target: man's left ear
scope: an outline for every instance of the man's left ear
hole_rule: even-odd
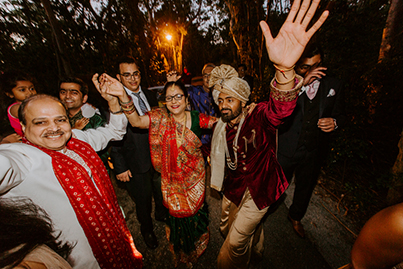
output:
[[[246,106],[246,102],[242,102],[242,108],[245,108]]]
[[[85,95],[83,98],[83,104],[85,104],[86,103],[88,99],[88,95]]]

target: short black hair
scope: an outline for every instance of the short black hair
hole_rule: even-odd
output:
[[[75,77],[68,77],[61,79],[59,83],[59,90],[60,92],[60,87],[62,83],[74,83],[79,85],[80,86],[80,90],[83,95],[83,96],[88,95],[89,89],[88,91],[88,86],[84,81],[79,78]]]
[[[305,59],[314,57],[315,55],[319,55],[321,56],[321,60],[323,63],[324,57],[324,53],[322,49],[322,48],[318,42],[311,42],[309,43],[308,43],[303,53],[298,62],[300,62]]]
[[[120,64],[126,63],[129,64],[136,64],[137,68],[139,68],[139,67],[136,60],[131,56],[124,56],[118,59],[116,69],[117,67],[116,74],[120,74]]]

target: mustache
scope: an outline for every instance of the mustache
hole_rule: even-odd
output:
[[[63,131],[59,130],[52,132],[51,131],[47,132],[43,135],[44,137],[58,135],[63,135],[64,133]]]
[[[221,109],[220,112],[223,113],[225,111],[232,112],[232,110],[227,108],[223,109]]]

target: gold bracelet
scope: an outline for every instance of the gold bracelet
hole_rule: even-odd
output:
[[[127,107],[122,107],[124,106],[121,107],[123,111],[129,111],[133,109],[135,109],[135,107],[133,103],[132,105]]]
[[[280,71],[282,73],[289,71],[293,69],[294,69],[295,65],[294,64],[291,68],[287,69],[281,69],[275,64],[272,65],[274,66],[276,70]]]
[[[129,102],[131,103],[124,104],[120,104],[122,108],[129,108],[135,105],[134,104],[133,102]]]
[[[134,106],[133,107],[133,108],[129,110],[123,110],[123,112],[125,115],[129,115],[135,112],[136,110]]]
[[[132,101],[133,103],[133,98],[132,100],[131,96],[128,96],[129,100],[128,102],[122,102],[120,99],[119,102],[121,105],[126,105],[131,103]]]
[[[295,65],[294,64],[291,68],[287,69],[281,69],[275,64],[272,65],[277,69],[275,70],[277,70],[283,74],[284,78],[287,78],[285,74],[285,72],[290,71],[294,69]]]
[[[295,72],[293,76],[290,80],[289,80],[285,82],[279,82],[279,79],[278,81],[277,77],[275,73],[275,78],[276,82],[280,85],[284,85],[289,83],[295,80],[296,76]]]

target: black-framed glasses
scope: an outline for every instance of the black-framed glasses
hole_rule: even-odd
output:
[[[165,99],[166,102],[170,102],[174,99],[177,101],[183,100],[182,99],[184,95],[185,94],[175,94],[177,95],[170,96],[166,96]]]
[[[125,77],[123,78],[127,80],[130,79],[132,77],[137,79],[140,78],[140,72],[138,71],[133,72],[132,74],[130,73],[124,73],[120,75],[123,77]]]

